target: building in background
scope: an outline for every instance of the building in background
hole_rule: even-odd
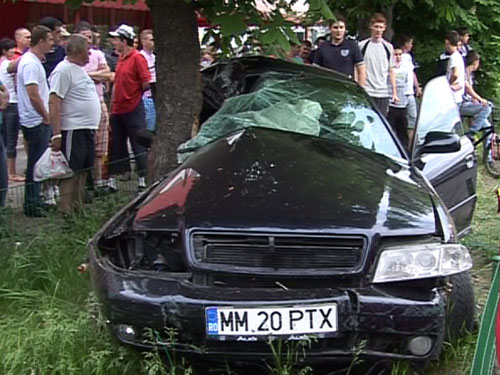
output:
[[[72,31],[72,26],[81,20],[85,20],[95,25],[104,26],[112,26],[123,23],[127,23],[142,28],[152,28],[152,21],[149,9],[144,0],[137,0],[135,4],[123,4],[123,0],[111,1],[96,1],[92,4],[83,4],[80,9],[74,10],[65,4],[65,0],[17,0],[17,3],[7,2],[0,2],[0,12],[3,16],[0,25],[0,35],[5,36],[10,36],[14,34],[15,29],[21,26],[32,28],[42,17],[50,15],[61,19],[68,25],[68,29]]]

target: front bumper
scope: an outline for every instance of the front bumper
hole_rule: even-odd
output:
[[[151,347],[155,345],[164,345],[181,353],[209,355],[211,359],[232,357],[245,358],[262,358],[272,355],[267,340],[252,341],[227,341],[207,339],[205,320],[205,308],[212,306],[227,306],[238,307],[321,304],[335,302],[338,307],[338,332],[332,336],[317,338],[307,351],[307,361],[338,360],[349,360],[361,347],[363,356],[379,359],[394,359],[425,360],[438,357],[445,331],[445,293],[441,288],[435,288],[424,298],[402,298],[372,286],[361,288],[283,289],[254,289],[201,287],[190,283],[186,276],[124,270],[116,268],[112,263],[96,254],[95,245],[90,243],[90,269],[94,290],[98,293],[104,312],[118,339],[124,343],[140,347]],[[408,347],[409,340],[424,335],[432,340],[432,347],[427,353],[419,356],[412,354]],[[123,334],[119,327],[133,327],[135,335]],[[166,333],[166,328],[172,328],[170,335]],[[152,328],[153,335],[144,333]]]

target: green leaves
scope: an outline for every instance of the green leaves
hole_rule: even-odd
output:
[[[212,20],[213,23],[220,26],[222,34],[229,36],[237,35],[245,32],[247,28],[247,25],[244,20],[242,15],[236,13],[233,14],[224,14],[220,16],[216,17]]]
[[[266,52],[276,55],[281,55],[290,49],[290,43],[300,43],[293,29],[294,25],[291,21],[292,18],[305,20],[309,23],[314,23],[321,19],[335,19],[329,7],[326,0],[309,0],[309,11],[298,18],[292,6],[298,1],[278,0],[268,0],[258,6],[256,0],[196,0],[200,13],[217,29],[211,31],[211,37],[217,35],[224,54],[229,55],[234,54],[233,48],[238,46],[247,38],[261,45]],[[204,44],[209,40],[210,35],[203,39]],[[183,0],[189,2],[194,0]]]

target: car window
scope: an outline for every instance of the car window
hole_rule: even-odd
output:
[[[400,158],[401,154],[385,124],[358,87],[350,83],[331,80],[326,78],[274,72],[265,74],[256,82],[251,92],[227,99],[219,110],[203,124],[197,136],[180,146],[179,152],[192,151],[214,140],[241,129],[249,127],[261,127],[297,133],[327,139],[339,140],[350,145],[367,149],[374,152]]]
[[[462,136],[461,120],[458,108],[455,102],[448,82],[445,76],[440,76],[428,82],[425,87],[416,128],[416,147],[424,143],[426,134],[431,131],[437,131],[451,133],[457,133]]]

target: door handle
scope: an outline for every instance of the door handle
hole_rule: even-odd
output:
[[[466,156],[465,161],[466,167],[469,169],[473,168],[475,164],[474,157],[474,155],[472,154],[470,154]]]

